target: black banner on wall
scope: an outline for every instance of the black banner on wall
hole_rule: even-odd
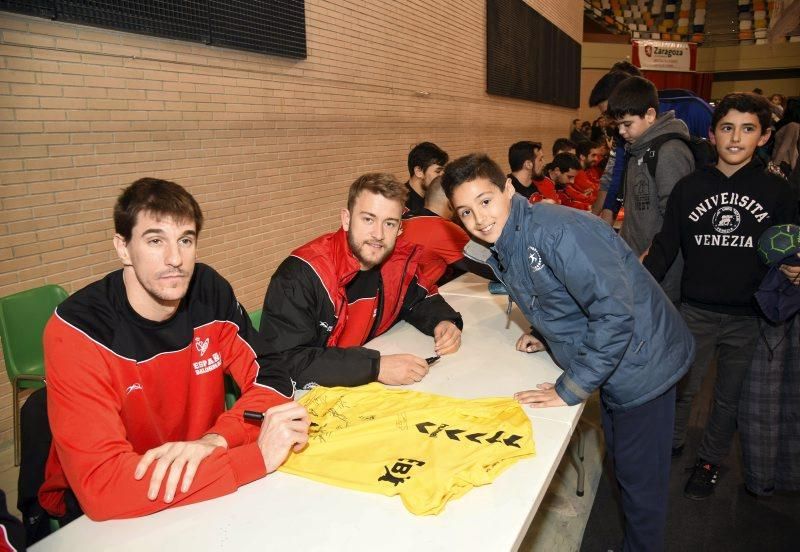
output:
[[[573,108],[579,108],[581,63],[581,45],[521,0],[487,0],[487,93]]]
[[[0,0],[0,10],[22,13],[56,20],[83,24],[142,34],[201,43],[292,58],[306,58],[306,44],[304,0]]]

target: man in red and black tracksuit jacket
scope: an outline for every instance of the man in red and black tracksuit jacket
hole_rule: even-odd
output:
[[[306,388],[316,385],[333,386],[355,386],[377,381],[389,384],[404,384],[422,380],[428,369],[425,359],[406,354],[381,356],[378,351],[362,347],[364,343],[385,332],[398,320],[405,320],[425,334],[434,336],[434,352],[439,355],[454,352],[460,345],[461,318],[438,293],[435,283],[429,280],[420,266],[423,247],[397,239],[407,190],[390,174],[372,173],[360,177],[351,186],[347,209],[342,209],[342,228],[336,232],[324,235],[297,249],[279,266],[272,278],[265,296],[260,331],[267,341],[269,362],[286,366],[298,386]]]
[[[294,391],[285,369],[264,363],[264,345],[236,300],[231,285],[207,265],[196,264],[187,295],[172,318],[158,323],[139,316],[127,301],[121,269],[75,293],[58,307],[44,334],[49,418],[55,439],[46,468],[46,481],[39,494],[44,509],[58,515],[64,512],[63,493],[71,487],[85,513],[95,520],[145,515],[169,505],[147,499],[146,480],[136,481],[132,475],[143,453],[168,441],[196,440],[207,434],[221,435],[228,443],[206,458],[197,473],[189,493],[178,493],[173,502],[189,503],[233,492],[236,488],[266,474],[256,440],[260,427],[243,420],[244,409],[263,412],[272,406],[289,401]],[[224,412],[225,374],[232,376],[243,393],[231,410]]]
[[[75,293],[60,305],[44,329],[47,408],[52,442],[38,501],[52,516],[73,518],[82,511],[95,520],[141,516],[177,505],[188,504],[224,495],[277,469],[290,450],[306,443],[308,422],[304,407],[291,401],[294,389],[288,374],[281,366],[266,363],[265,345],[236,299],[230,284],[210,267],[195,263],[197,237],[203,221],[199,206],[183,188],[171,182],[149,178],[136,181],[123,192],[115,207],[115,247],[124,267]],[[234,407],[225,413],[225,375],[230,375],[242,391]],[[243,420],[244,409],[267,413],[262,426]],[[292,432],[290,439],[273,436],[276,428]]]

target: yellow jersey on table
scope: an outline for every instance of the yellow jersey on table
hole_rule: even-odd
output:
[[[280,470],[334,485],[391,496],[399,494],[408,510],[415,514],[439,514],[448,500],[459,497],[474,487],[490,483],[505,469],[519,459],[534,454],[534,445],[530,420],[516,401],[507,398],[459,399],[408,390],[389,390],[376,382],[362,387],[315,388],[299,400],[308,410],[312,423],[308,446],[301,452],[291,454]]]

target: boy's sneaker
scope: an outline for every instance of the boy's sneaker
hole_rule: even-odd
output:
[[[684,496],[691,499],[698,500],[705,499],[712,495],[718,478],[719,466],[698,459],[694,467],[691,475],[684,489]]]

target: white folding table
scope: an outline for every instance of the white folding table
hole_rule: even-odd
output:
[[[212,500],[167,510],[136,519],[95,522],[83,516],[32,547],[33,552],[89,550],[139,551],[258,550],[343,550],[347,551],[514,550],[519,546],[570,441],[583,406],[525,410],[532,422],[537,455],[516,462],[491,484],[474,489],[448,505],[438,516],[416,516],[405,510],[399,497],[389,497],[345,489],[278,472],[239,488],[238,492]],[[506,297],[488,295],[485,281],[468,275],[443,287],[442,294],[465,319],[461,350],[434,363],[426,379],[408,388],[463,398],[507,396],[546,381],[555,381],[560,372],[546,353],[525,354],[514,350],[515,341],[529,327],[516,308],[507,329]],[[433,355],[433,341],[403,321],[368,345],[386,354],[405,352],[427,357]]]

